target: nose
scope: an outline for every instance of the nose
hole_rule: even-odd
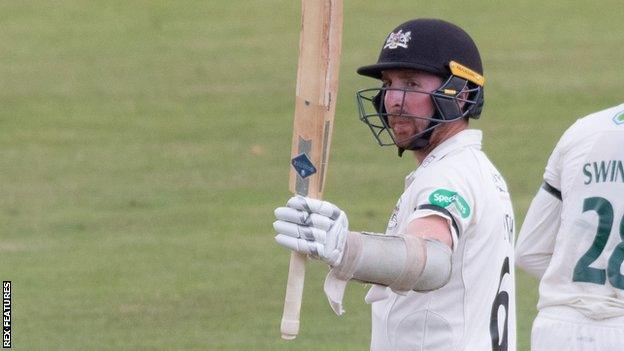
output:
[[[384,105],[386,109],[389,113],[400,113],[403,102],[405,92],[401,90],[387,90],[385,94],[384,101]]]

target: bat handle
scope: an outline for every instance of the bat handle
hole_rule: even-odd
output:
[[[281,337],[285,340],[294,340],[298,334],[300,322],[299,321],[305,275],[305,264],[307,260],[307,256],[296,252],[292,252],[291,257],[283,313],[281,323]]]

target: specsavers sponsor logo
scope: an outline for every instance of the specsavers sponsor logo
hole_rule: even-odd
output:
[[[463,219],[467,218],[470,214],[471,210],[468,204],[463,197],[456,192],[444,189],[438,189],[432,193],[429,197],[429,202],[434,205],[441,207],[446,208],[453,205],[457,210]]]
[[[621,111],[613,117],[613,121],[618,125],[624,124],[624,111]]]

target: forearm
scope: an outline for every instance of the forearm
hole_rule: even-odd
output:
[[[390,236],[366,233],[350,232],[347,238],[345,254],[340,265],[333,268],[336,277],[343,280],[351,279],[388,286],[396,291],[407,291],[411,290],[426,291],[437,289],[445,285],[450,277],[451,269],[451,251],[449,247],[435,240],[425,239],[414,235],[398,236]]]
[[[445,235],[452,236],[446,219],[435,216],[414,219],[411,223],[419,230],[410,231],[402,236],[396,236],[349,232],[346,214],[334,205],[328,202],[296,196],[289,200],[286,207],[280,207],[275,210],[276,221],[272,224],[277,233],[275,240],[281,245],[291,250],[312,256],[329,264],[332,268],[325,281],[324,290],[334,311],[338,314],[343,313],[342,302],[347,282],[352,279],[388,286],[398,293],[404,293],[411,290],[426,291],[437,289],[443,286],[448,282],[451,272],[451,248],[436,239]]]
[[[547,191],[540,189],[533,200],[526,215],[519,237],[516,244],[516,264],[528,273],[538,278],[542,277],[550,262],[554,248],[556,238],[560,225],[561,210],[562,204],[560,200]]]

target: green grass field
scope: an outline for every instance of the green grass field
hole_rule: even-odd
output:
[[[13,346],[19,350],[367,350],[370,336],[369,306],[362,301],[367,288],[353,283],[348,290],[345,317],[334,317],[321,290],[326,268],[317,262],[308,265],[300,338],[287,344],[279,339],[279,327],[289,254],[273,243],[272,210],[286,201],[299,29],[299,1],[211,1],[0,1],[0,278],[13,281]],[[385,34],[400,22],[415,17],[440,17],[461,25],[474,37],[481,50],[486,72],[486,108],[476,127],[485,130],[484,148],[509,182],[519,225],[539,183],[544,165],[559,136],[577,117],[622,102],[622,1],[521,1],[511,2],[473,1],[391,2],[346,0],[340,93],[325,197],[347,211],[353,230],[383,231],[388,217],[402,189],[403,176],[415,166],[409,156],[399,160],[392,148],[380,149],[356,116],[354,91],[377,84],[354,73],[358,66],[374,62]],[[536,281],[518,272],[518,350],[528,350],[531,321],[535,315]]]

